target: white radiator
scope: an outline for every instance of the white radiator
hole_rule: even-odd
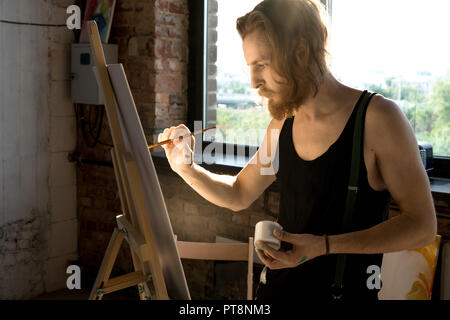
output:
[[[442,245],[440,253],[442,257],[441,264],[441,272],[440,295],[440,299],[443,300],[450,300],[450,241],[447,241]]]

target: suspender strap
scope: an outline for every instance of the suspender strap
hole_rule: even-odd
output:
[[[363,147],[363,143],[362,139],[363,135],[363,124],[365,112],[369,102],[375,93],[372,93],[365,90],[359,104],[357,106],[357,112],[354,130],[352,148],[352,156],[349,182],[346,199],[343,224],[342,229],[342,233],[346,233],[350,230],[352,222],[352,217],[354,210],[358,189],[358,183],[361,158],[361,154]],[[342,299],[343,278],[346,259],[346,254],[340,254],[337,258],[335,281],[333,287],[333,299],[337,300]]]

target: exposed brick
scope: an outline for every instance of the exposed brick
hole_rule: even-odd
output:
[[[81,205],[85,207],[92,207],[92,199],[88,197],[81,197],[79,198],[80,204]]]
[[[167,0],[155,0],[155,8],[160,11],[168,11],[169,5],[169,1]]]
[[[155,90],[158,92],[167,92],[165,93],[174,92],[180,92],[182,88],[182,77],[179,75],[166,75],[162,74],[164,75],[157,75],[156,78],[156,86]]]
[[[185,97],[180,94],[171,94],[169,97],[169,104],[181,104],[185,102]]]
[[[217,72],[217,66],[214,64],[209,64],[208,67],[208,79],[215,79]]]
[[[182,18],[178,16],[173,15],[169,13],[163,12],[157,12],[155,16],[155,21],[156,25],[174,25],[178,24],[178,25],[182,24]]]
[[[31,253],[27,251],[21,251],[17,254],[16,259],[18,262],[30,260],[31,256]]]
[[[16,256],[13,254],[6,254],[4,257],[3,261],[3,265],[6,266],[10,266],[15,265],[16,261]]]
[[[137,104],[146,103],[150,103],[155,101],[155,93],[150,91],[151,90],[137,90],[135,89],[133,93],[134,102]]]
[[[217,14],[209,14],[208,17],[208,25],[210,29],[214,29],[217,28],[218,22],[218,18]]]
[[[175,57],[179,59],[180,61],[185,62],[188,60],[187,53],[187,45],[184,43],[180,41],[176,40],[174,40],[172,44],[173,48],[172,47],[173,53],[173,57]]]
[[[106,203],[108,202],[104,199],[94,199],[94,208],[102,209],[106,208]]]
[[[183,205],[183,210],[186,214],[190,214],[195,215],[197,214],[199,210],[197,206],[194,204],[189,202],[185,202]]]
[[[188,35],[187,31],[185,27],[171,26],[172,27],[168,27],[168,37],[172,38],[176,38],[180,39],[185,40],[187,39]]]
[[[18,240],[17,244],[19,249],[28,249],[30,246],[30,240]]]
[[[158,104],[160,103],[156,104],[155,115],[157,117],[167,117],[169,113],[169,105],[165,104]]]
[[[122,14],[122,11],[130,11],[134,9],[134,1],[128,1],[118,0],[116,4],[116,13],[117,15]]]
[[[211,63],[216,63],[217,59],[217,47],[215,46],[209,46],[208,49],[208,62]]]
[[[165,93],[156,93],[156,102],[163,104],[168,104],[169,102],[169,94]]]
[[[210,30],[208,33],[208,45],[210,46],[216,43],[217,41],[217,36],[218,38],[217,31],[215,30]]]
[[[8,241],[5,243],[5,247],[6,251],[15,251],[17,248],[16,242],[14,241]]]
[[[33,232],[31,231],[22,231],[19,237],[19,239],[32,239],[33,235]]]
[[[141,0],[135,0],[135,12],[139,14],[141,14],[145,16],[150,16],[154,11],[154,5],[153,1]]]
[[[232,222],[233,222],[240,225],[248,225],[250,220],[250,215],[245,213],[236,213],[232,215]]]
[[[119,26],[115,28],[114,33],[115,31],[115,36],[120,37],[126,36],[132,34],[134,30],[134,27],[128,26]]]
[[[193,231],[194,230],[198,230],[198,232],[208,229],[209,223],[210,218],[196,215],[195,218],[193,217],[189,219],[187,219],[187,227],[191,227]]]
[[[155,116],[153,112],[142,112],[141,114],[140,112],[140,117],[142,125],[145,131],[146,128],[153,128],[155,121]]]
[[[154,32],[154,27],[152,23],[147,19],[148,20],[142,20],[134,26],[137,35],[141,35],[145,36],[148,35],[152,35]]]
[[[173,13],[182,14],[187,13],[187,11],[188,11],[185,3],[183,3],[171,2],[169,5],[169,11]]]
[[[215,79],[208,79],[208,92],[216,92],[217,90],[217,80]]]
[[[180,60],[174,59],[168,59],[168,69],[172,72],[179,72],[184,73],[186,70],[186,64],[181,62]]]
[[[214,14],[218,12],[218,0],[209,0],[208,6],[208,10],[209,14]]]
[[[141,103],[138,105],[136,105],[136,108],[141,112],[154,112],[155,108],[155,104],[153,103]]]
[[[156,57],[159,58],[174,58],[173,48],[174,42],[170,40],[158,39],[155,41],[156,53]]]
[[[114,17],[114,23],[116,23],[118,25],[124,26],[128,25],[132,25],[134,21],[135,17],[135,16],[134,12],[130,11],[125,11],[127,12],[120,12],[120,14],[115,14]]]
[[[268,218],[265,214],[261,213],[253,213],[252,215],[251,213],[249,224],[251,226],[255,226],[257,222],[264,220],[275,220],[272,218]]]
[[[182,118],[186,117],[187,111],[187,109],[185,105],[182,105],[174,104],[169,106],[169,117],[174,119],[178,118]]]
[[[128,41],[128,55],[131,56],[137,56],[139,55],[138,44],[138,38],[136,37],[131,37]]]
[[[155,29],[155,36],[158,37],[169,37],[169,27],[165,26],[156,26]]]

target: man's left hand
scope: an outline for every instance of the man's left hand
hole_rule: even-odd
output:
[[[274,269],[293,268],[314,258],[326,254],[326,246],[324,237],[310,234],[293,234],[275,229],[273,233],[277,239],[293,244],[292,250],[284,251],[276,250],[272,248],[267,244],[261,241],[257,242],[263,247],[264,250],[256,249],[258,255],[261,261],[270,269]]]

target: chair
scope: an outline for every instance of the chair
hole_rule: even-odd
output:
[[[254,252],[253,237],[249,237],[248,243],[213,243],[199,242],[177,241],[177,248],[181,259],[213,260],[238,261],[248,261],[247,286],[247,300],[253,300],[253,270]]]
[[[436,267],[438,258],[441,236],[437,235],[434,242],[427,246],[422,248],[412,249],[384,254],[381,269],[381,273],[382,287],[378,294],[379,300],[430,300],[432,291]]]

